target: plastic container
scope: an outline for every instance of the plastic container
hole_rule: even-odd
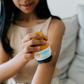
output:
[[[39,62],[37,63],[46,63],[51,61],[52,59],[51,50],[50,46],[48,42],[47,41],[45,45],[41,45],[40,48],[41,46],[41,50],[37,52],[36,50],[35,55],[35,57],[34,55],[35,59]],[[40,32],[36,32],[34,33],[38,33],[42,35],[42,37],[42,38],[38,39],[36,38],[31,39],[33,40],[43,40],[44,35],[43,35],[44,34]]]

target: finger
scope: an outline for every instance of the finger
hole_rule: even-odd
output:
[[[42,45],[46,44],[46,41],[44,40],[30,40],[29,42],[30,46],[35,45]]]
[[[29,54],[25,54],[23,55],[25,59],[30,60],[34,59],[34,53],[27,53]]]
[[[40,46],[36,47],[28,47],[28,52],[34,52],[42,49],[41,48]]]
[[[41,50],[41,47],[39,46],[35,47],[25,47],[25,54],[31,52],[33,52]]]
[[[22,41],[22,43],[24,43],[32,39],[33,38],[41,38],[43,36],[41,34],[33,33],[29,33],[29,35],[28,33]]]
[[[35,45],[45,45],[46,43],[46,41],[42,40],[31,40],[25,43],[22,43],[24,44],[20,47],[23,49],[26,47],[29,47]]]

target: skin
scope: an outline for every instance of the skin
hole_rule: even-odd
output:
[[[61,21],[54,19],[52,19],[50,26],[50,28],[49,26],[47,33],[48,31],[48,42],[50,42],[52,37],[53,37],[53,38],[52,42],[54,43],[50,44],[50,46],[52,51],[51,55],[52,53],[53,58],[50,62],[41,64],[38,65],[36,72],[33,79],[32,84],[51,84],[53,73],[54,72],[57,61],[59,54],[61,46],[62,39],[65,29],[64,23]],[[57,27],[55,31],[54,32],[56,33],[53,34],[53,30],[55,25],[57,25]],[[63,31],[61,31],[61,24],[63,27]],[[47,73],[46,74],[45,70],[48,69]],[[56,53],[56,55],[54,55],[54,50]]]
[[[23,11],[23,14],[30,14],[36,12],[34,10],[35,8],[39,2],[39,0],[34,1],[36,0],[12,0],[16,7],[21,10],[22,13]],[[30,5],[28,4],[32,4],[32,6],[30,8],[26,9],[22,6],[25,5]]]
[[[38,66],[34,76],[31,84],[51,84],[51,82],[53,74],[55,68],[55,64],[56,65],[60,50],[61,46],[62,39],[65,29],[64,23],[61,21],[56,19],[52,19],[47,32],[48,37],[47,40],[44,36],[44,40],[30,40],[33,38],[41,38],[41,36],[39,34],[35,33],[30,33],[23,38],[22,41],[22,46],[21,44],[22,51],[15,56],[15,57],[10,60],[9,61],[9,56],[4,50],[0,41],[0,73],[1,71],[0,77],[0,81],[4,82],[5,81],[19,72],[22,67],[24,67],[30,60],[34,59],[34,51],[39,51],[41,49],[39,45],[45,45],[46,41],[49,42],[51,41],[51,37],[52,39],[53,37],[52,42],[50,45],[52,53],[51,53],[53,57],[53,58],[50,62],[46,63],[38,64]],[[46,19],[42,19],[42,20],[37,17],[34,10],[36,6],[39,2],[39,0],[13,0],[14,3],[16,7],[20,9],[21,10],[19,14],[16,16],[18,17],[14,22],[15,24],[20,26],[22,27],[26,27],[33,26],[46,21]],[[24,4],[32,3],[33,1],[33,5],[29,8],[27,9],[23,9],[25,8],[20,5],[26,5]],[[56,56],[54,56],[54,52],[56,52]],[[35,45],[33,48],[32,45]],[[56,28],[56,29],[53,28],[57,27]],[[54,30],[54,34],[53,32]],[[13,67],[13,71],[12,69]],[[47,74],[46,72],[47,70]],[[33,53],[30,53],[31,52]]]

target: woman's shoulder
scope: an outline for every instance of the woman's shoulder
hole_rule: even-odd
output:
[[[58,26],[65,26],[63,21],[55,18],[52,18],[51,21],[50,25],[53,26],[57,25]]]
[[[55,18],[52,18],[50,24],[48,31],[48,33],[53,33],[53,29],[55,32],[55,30],[59,32],[62,30],[63,34],[65,30],[65,26],[63,21]]]

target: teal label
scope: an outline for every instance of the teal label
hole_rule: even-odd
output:
[[[48,54],[49,50],[47,50],[42,53],[41,54],[42,56],[46,56],[44,55]]]

